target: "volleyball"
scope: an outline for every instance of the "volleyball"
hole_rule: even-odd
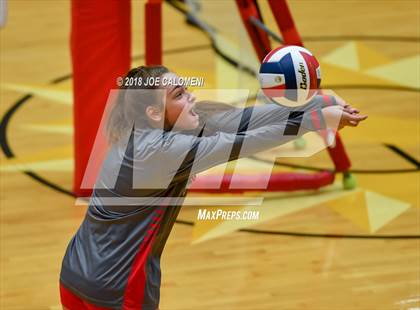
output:
[[[259,75],[259,79],[262,90],[269,99],[274,102],[285,106],[294,107],[302,105],[307,103],[316,95],[317,91],[320,86],[321,78],[320,66],[317,60],[310,51],[300,46],[283,46],[273,50],[264,58],[260,67]]]

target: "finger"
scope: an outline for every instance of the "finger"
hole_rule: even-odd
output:
[[[342,122],[344,126],[349,126],[353,127],[357,126],[358,122],[357,121],[353,121],[349,119],[344,119],[346,120],[342,120],[344,121]]]
[[[359,122],[364,120],[368,118],[368,116],[366,115],[360,115],[354,114],[350,114],[348,117],[349,120],[353,121],[357,121]]]
[[[357,109],[349,105],[345,106],[344,109],[345,111],[350,113],[351,114],[358,114],[360,111]]]

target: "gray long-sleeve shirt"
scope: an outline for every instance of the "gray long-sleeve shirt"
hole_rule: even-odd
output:
[[[159,129],[147,128],[133,130],[126,144],[113,144],[103,164],[85,217],[75,236],[71,239],[63,260],[60,278],[61,283],[75,294],[93,304],[114,309],[142,309],[146,310],[158,308],[160,285],[160,258],[165,244],[179,211],[186,193],[186,187],[193,175],[221,163],[243,157],[283,144],[307,132],[325,128],[325,123],[320,111],[325,105],[324,97],[318,96],[309,103],[290,114],[290,109],[273,104],[241,109],[230,109],[220,113],[210,111],[211,103],[198,103],[197,109],[201,118],[199,130],[193,132],[165,131]]]

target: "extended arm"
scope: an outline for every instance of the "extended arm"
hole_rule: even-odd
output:
[[[305,114],[290,119],[274,121],[270,124],[262,125],[256,128],[231,133],[219,131],[210,136],[200,136],[186,135],[178,133],[169,133],[170,137],[167,138],[168,143],[162,146],[161,156],[164,157],[160,160],[167,165],[174,167],[169,167],[170,178],[174,177],[179,180],[187,178],[191,175],[195,174],[217,165],[233,160],[251,155],[272,148],[290,141],[312,130],[321,129],[325,128],[325,122],[322,115],[317,110],[315,112],[318,119],[316,128],[312,119],[309,121],[305,119]],[[252,125],[252,114],[250,117]],[[306,113],[311,118],[310,113]],[[303,126],[306,121],[307,125]]]
[[[251,130],[274,123],[290,121],[296,119],[297,122],[301,123],[303,127],[310,129],[318,129],[323,126],[318,126],[318,121],[322,121],[320,114],[322,108],[332,105],[338,105],[334,97],[325,95],[323,96],[319,95],[314,97],[310,102],[303,106],[295,108],[290,108],[274,104],[267,104],[244,108],[237,108],[229,106],[225,104],[210,101],[197,103],[196,109],[202,120],[202,123],[205,127],[205,135],[210,135],[220,131],[229,133],[238,132],[242,132],[246,130]]]

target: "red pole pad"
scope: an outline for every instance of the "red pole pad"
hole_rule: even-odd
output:
[[[162,65],[162,19],[161,0],[149,0],[145,5],[145,57],[146,65]]]
[[[73,0],[71,6],[71,49],[73,76],[74,106],[74,151],[75,165],[73,189],[76,195],[83,196],[91,194],[91,189],[80,189],[81,184],[102,116],[106,104],[110,89],[116,88],[116,78],[125,74],[130,69],[131,45],[131,30],[130,23],[131,13],[129,0],[116,1],[86,0]]]

